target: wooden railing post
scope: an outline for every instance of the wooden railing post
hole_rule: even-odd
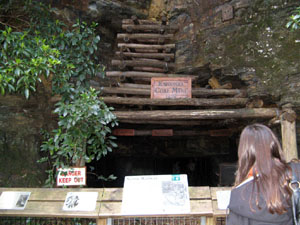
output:
[[[285,156],[287,162],[291,161],[293,159],[298,159],[297,145],[296,138],[296,113],[291,109],[285,109],[283,114],[282,114],[280,118],[281,120],[281,125],[282,141],[282,145]]]
[[[105,218],[98,218],[97,221],[97,223],[95,224],[100,225],[107,225],[107,219]]]

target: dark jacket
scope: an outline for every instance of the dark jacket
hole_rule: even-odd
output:
[[[258,199],[259,205],[261,209],[257,208],[255,203],[257,190],[253,183],[253,179],[248,179],[240,185],[235,188],[231,191],[231,195],[229,205],[228,207],[230,211],[227,217],[227,221],[226,225],[292,225],[292,214],[291,207],[287,206],[288,209],[286,213],[280,215],[275,213],[271,214],[268,210],[264,199],[262,195],[258,195]],[[300,164],[296,163],[294,168],[296,168],[300,173]],[[253,197],[251,198],[252,191],[254,191]],[[251,201],[252,210],[249,203],[249,202]],[[299,172],[298,174],[298,180],[299,178]]]

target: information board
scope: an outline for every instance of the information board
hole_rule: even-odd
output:
[[[86,167],[73,167],[69,168],[63,168],[65,169],[59,168],[58,171],[57,182],[57,186],[74,186],[86,185]]]
[[[171,77],[165,77],[155,78],[155,77],[151,79],[151,98],[155,99],[184,98],[190,98],[192,97],[191,90],[191,78],[189,77],[184,78],[182,77],[173,78]]]
[[[190,213],[190,202],[189,197],[187,175],[150,175],[146,176],[126,176],[124,183],[122,205],[122,215],[147,215],[170,214],[185,214]]]
[[[231,191],[227,190],[225,191],[216,191],[217,201],[218,208],[223,210],[227,209],[227,208],[229,204],[230,199]]]
[[[96,208],[96,203],[98,196],[98,192],[68,192],[63,206],[63,210],[66,211],[94,211]]]
[[[9,191],[5,191],[1,193],[0,200],[0,209],[5,209],[10,210],[8,209],[17,210],[24,210],[26,206],[28,200],[30,196],[31,192],[17,192]]]

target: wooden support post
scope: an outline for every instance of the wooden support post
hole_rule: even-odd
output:
[[[281,116],[281,125],[282,141],[282,145],[286,160],[289,162],[293,159],[298,159],[297,145],[296,138],[296,113],[291,109],[286,109],[284,113]]]
[[[107,225],[107,219],[102,218],[98,218],[97,221],[97,225]]]
[[[206,217],[206,225],[216,225],[216,219],[213,217]]]

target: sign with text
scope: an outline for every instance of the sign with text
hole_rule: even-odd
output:
[[[14,210],[24,210],[26,206],[28,200],[30,196],[31,192],[17,192],[9,191],[5,191],[1,193],[0,200],[0,210],[4,209],[9,210],[9,209]]]
[[[66,211],[94,211],[96,208],[96,203],[98,196],[98,192],[68,192],[63,206],[63,210]]]
[[[61,169],[63,168],[58,169],[57,184],[57,186],[73,186],[86,185],[86,167],[70,167],[72,168],[67,168]]]
[[[123,193],[122,206],[122,215],[147,215],[170,214],[183,214],[190,213],[190,205],[188,188],[187,175],[150,175],[146,176],[127,176],[125,177]]]
[[[189,77],[184,78],[182,77],[175,78],[167,77],[161,77],[159,78],[152,78],[151,81],[151,98],[156,99],[180,98],[190,98],[192,97],[191,90],[191,78]]]

